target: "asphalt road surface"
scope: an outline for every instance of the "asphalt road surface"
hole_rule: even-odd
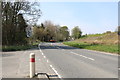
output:
[[[113,55],[109,53],[105,53],[97,51],[88,50],[75,48],[73,47],[66,46],[60,43],[42,43],[38,45],[40,52],[40,54],[47,60],[47,64],[50,65],[51,69],[61,78],[118,78],[118,56],[113,54]]]
[[[3,52],[2,55],[2,63],[2,78],[28,78],[29,76],[29,57],[30,53],[35,53],[36,59],[35,57],[36,65],[36,73],[46,73],[48,74],[50,78],[88,78],[118,78],[118,55],[115,55],[110,53],[106,53],[95,51],[88,50],[84,49],[80,49],[72,47],[67,46],[62,44],[63,43],[40,43],[37,48],[23,51],[19,51]]]

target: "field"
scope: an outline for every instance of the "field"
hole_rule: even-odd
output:
[[[94,50],[106,52],[114,53],[118,53],[118,37],[117,33],[113,32],[112,33],[108,33],[98,34],[94,34],[88,35],[79,39],[75,40],[76,41],[64,42],[65,45],[67,45],[79,48],[84,49]]]

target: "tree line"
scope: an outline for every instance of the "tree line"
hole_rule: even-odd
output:
[[[31,41],[46,41],[44,42],[48,41],[53,40],[60,42],[58,41],[68,41],[72,39],[70,38],[76,39],[80,38],[82,34],[82,32],[78,26],[75,26],[72,30],[72,34],[71,36],[68,28],[69,27],[65,26],[55,25],[54,23],[48,20],[43,23],[40,24],[42,25],[36,25],[36,23],[33,27],[33,33],[31,34],[33,34],[30,38]]]
[[[48,21],[43,22],[45,23],[41,23],[41,25],[36,25],[36,23],[33,27],[33,34],[30,38],[33,40],[46,41],[54,40],[57,41],[65,41],[69,40],[70,36],[69,31],[67,26],[62,26],[53,24],[52,22],[48,20]]]
[[[41,11],[37,8],[33,8],[33,7],[35,4],[36,3],[22,2],[1,2],[1,6],[2,10],[1,8],[2,18],[1,17],[2,21],[2,45],[23,45],[27,44],[26,32],[25,29],[28,25],[27,22],[29,22],[30,20],[25,20],[24,16],[23,15],[23,14],[29,16],[31,16],[32,18],[31,17],[31,21],[34,21],[35,21],[35,19],[38,19],[35,16],[35,15],[40,16],[40,13],[37,13]],[[32,15],[33,17],[34,15],[34,19],[33,18]]]
[[[41,15],[41,10],[37,7],[36,6],[37,3],[35,2],[31,3],[27,2],[1,2],[1,8],[2,18],[1,16],[2,22],[2,45],[25,45],[29,43],[29,42],[40,41],[48,41],[52,40],[59,41],[67,41],[71,39],[72,36],[75,39],[76,39],[80,38],[82,33],[79,27],[77,26],[72,29],[72,35],[71,37],[70,34],[69,30],[67,26],[63,26],[57,25],[50,21],[46,21],[40,25],[37,25],[35,24]],[[28,25],[33,25],[33,30],[32,34],[34,34],[30,37],[27,37],[26,32],[26,27],[30,26]],[[29,18],[26,18],[26,16],[29,16]]]

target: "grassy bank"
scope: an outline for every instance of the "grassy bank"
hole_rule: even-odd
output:
[[[94,50],[106,52],[114,53],[118,53],[118,45],[116,44],[112,45],[108,44],[95,44],[85,43],[81,42],[83,43],[77,42],[73,42],[75,41],[71,42],[64,42],[65,45],[67,45],[79,48],[84,49]]]
[[[13,46],[2,46],[2,51],[16,51],[25,50],[33,48],[36,48],[37,47],[39,43],[34,43],[30,45],[25,45]]]
[[[90,34],[86,36],[80,38],[74,41],[77,42],[81,42],[93,44],[118,44],[118,36],[116,32],[112,32],[110,33],[95,34]]]

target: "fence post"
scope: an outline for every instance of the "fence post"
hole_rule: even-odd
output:
[[[33,78],[35,75],[35,55],[36,54],[32,53],[30,55],[30,78]]]

